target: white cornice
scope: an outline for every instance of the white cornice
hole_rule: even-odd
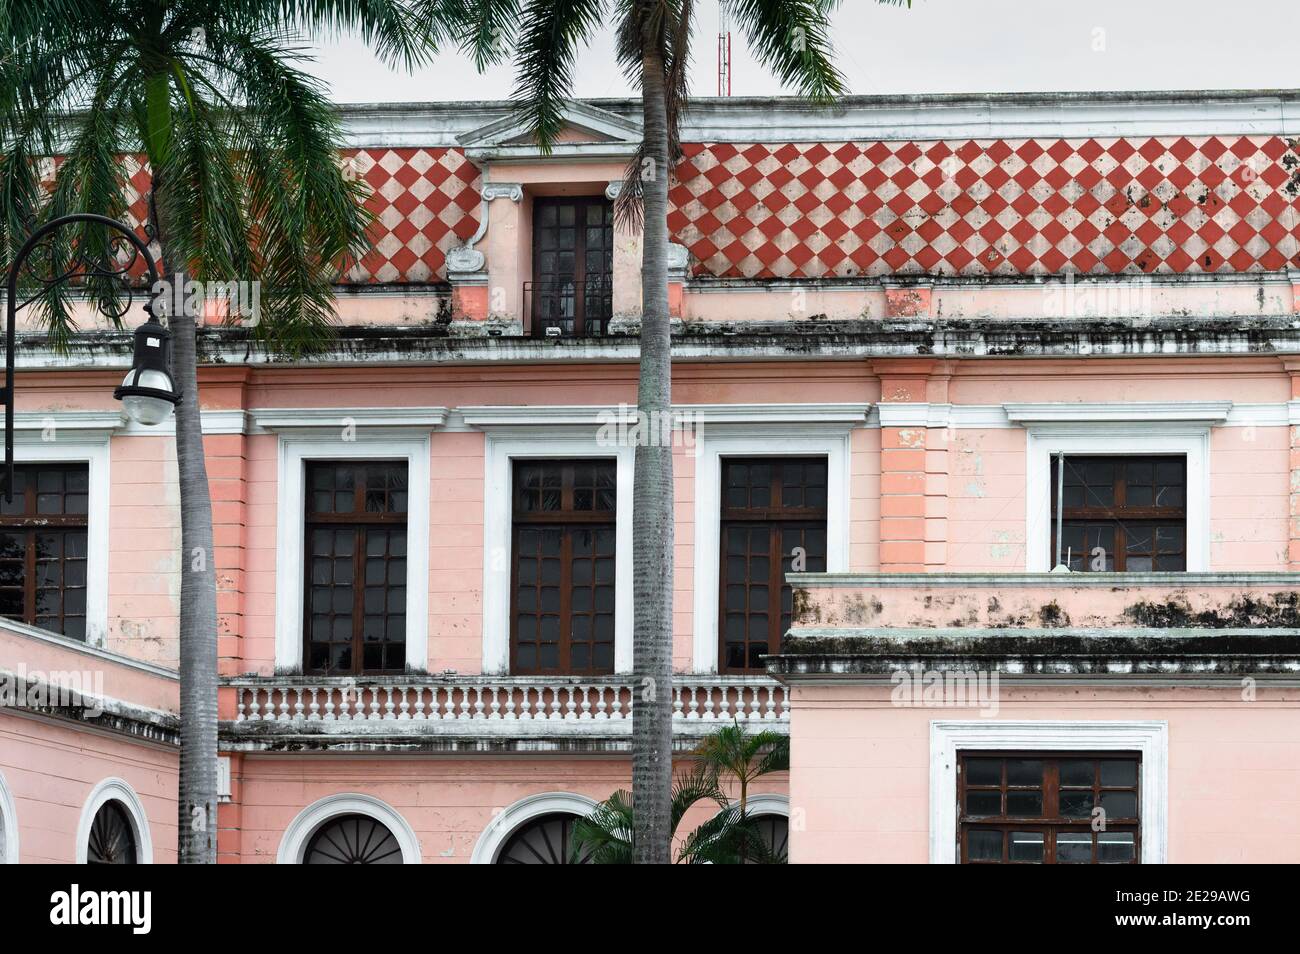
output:
[[[354,424],[359,432],[365,429],[384,429],[387,433],[397,429],[427,431],[442,425],[447,419],[448,409],[444,407],[395,407],[341,408],[265,408],[253,409],[248,412],[250,423],[249,433],[318,433],[324,431],[334,432]]]
[[[844,97],[828,108],[817,108],[795,97],[693,98],[683,117],[682,140],[689,142],[735,142],[972,139],[995,138],[1249,134],[1295,135],[1300,132],[1300,92],[1292,90],[1085,93],[1023,93]],[[508,101],[363,104],[340,106],[350,147],[459,146],[469,137],[508,125],[515,107]],[[574,112],[601,116],[613,127],[635,126],[640,106],[632,99],[599,99],[573,103]],[[576,124],[590,128],[592,118]]]
[[[1024,425],[1082,423],[1117,423],[1174,422],[1212,425],[1225,423],[1233,406],[1231,401],[1200,401],[1196,402],[1115,402],[1093,403],[1008,403],[1003,405],[1009,420],[1014,423]]]
[[[864,424],[871,405],[863,403],[786,404],[674,404],[672,413],[680,420],[698,425],[737,424]],[[579,406],[483,406],[458,408],[458,413],[466,425],[483,428],[549,425],[590,426],[635,420],[636,408],[628,405],[583,405]]]

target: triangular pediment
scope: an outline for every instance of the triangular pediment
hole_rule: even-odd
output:
[[[565,127],[552,146],[552,155],[598,152],[626,153],[635,149],[642,140],[642,123],[607,110],[578,101],[570,101],[564,110]],[[471,153],[517,158],[540,154],[527,119],[514,113],[460,135],[458,140]]]

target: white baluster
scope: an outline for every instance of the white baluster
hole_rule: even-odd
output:
[[[760,704],[759,687],[755,686],[750,688],[751,696],[749,718],[751,720],[756,721],[761,719]]]
[[[598,721],[608,721],[607,706],[605,699],[606,686],[601,685],[597,687],[597,699],[595,719]]]
[[[710,684],[706,689],[705,709],[703,717],[703,721],[716,721],[717,717],[713,695],[714,687]]]
[[[534,717],[530,710],[531,706],[530,699],[531,687],[525,684],[521,688],[521,697],[519,717],[520,721],[531,721]]]
[[[303,721],[305,692],[304,687],[299,686],[295,688],[295,703],[294,708],[293,721],[298,722]]]
[[[322,688],[325,694],[324,717],[324,721],[334,721],[336,718],[334,696],[335,694],[332,686],[327,686]]]
[[[496,685],[490,686],[491,696],[491,702],[489,708],[488,720],[501,720],[500,710],[501,706],[499,698],[500,687]]]
[[[459,718],[463,720],[469,720],[471,717],[470,712],[471,708],[470,695],[470,690],[468,686],[460,687],[461,696],[460,713]]]
[[[286,722],[290,721],[289,712],[289,687],[281,687],[281,701],[279,707],[279,712],[278,721]]]
[[[379,696],[380,688],[377,686],[371,686],[371,698],[369,720],[378,720],[381,718],[380,713],[380,707]]]
[[[421,685],[413,688],[415,693],[414,720],[425,720],[426,718],[424,698],[425,690]],[[437,690],[435,686],[432,691],[436,699]]]
[[[399,713],[397,717],[399,721],[411,720],[407,695],[409,690],[407,686],[400,687],[401,699],[399,707]]]
[[[313,686],[309,688],[311,695],[311,701],[308,708],[308,712],[307,721],[320,721],[320,708],[318,700],[318,687]]]
[[[505,701],[505,707],[504,720],[517,721],[516,711],[515,688],[512,684],[504,687],[506,703]]]
[[[561,706],[559,688],[553,685],[550,690],[551,693],[550,720],[559,720],[562,718],[561,713]]]
[[[582,696],[581,711],[579,717],[580,720],[592,720],[591,710],[592,706],[589,700],[589,692],[591,687],[586,685],[581,685]]]
[[[700,719],[697,695],[697,687],[691,686],[689,689],[690,697],[685,718],[689,721]]]
[[[683,719],[683,705],[682,688],[679,686],[674,686],[672,694],[672,720],[678,721]]]
[[[236,722],[240,722],[245,721],[245,709],[246,711],[245,698],[248,691],[246,687],[239,687],[237,690],[237,711]]]

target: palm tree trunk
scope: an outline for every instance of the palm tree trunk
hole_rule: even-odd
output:
[[[176,409],[176,448],[179,476],[182,533],[180,615],[180,765],[178,811],[178,861],[183,864],[212,864],[216,863],[217,802],[217,616],[212,511],[204,451],[197,377],[196,318],[175,307],[169,310],[168,325],[171,331],[173,374],[183,397]],[[167,276],[181,301],[188,275],[170,251],[163,179],[155,167],[151,210]]]
[[[654,437],[636,445],[633,514],[634,602],[634,668],[638,685],[633,707],[633,791],[635,814],[635,864],[668,864],[671,856],[672,688],[673,463],[671,446]],[[668,301],[667,253],[668,139],[664,60],[655,43],[647,42],[642,62],[642,80],[646,166],[641,170],[644,206],[643,295],[638,396],[638,412],[652,424],[640,432],[660,435],[659,421],[671,411],[671,348]]]

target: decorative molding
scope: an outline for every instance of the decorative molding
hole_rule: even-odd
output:
[[[485,451],[486,480],[484,515],[482,657],[482,673],[501,675],[509,674],[512,546],[512,468],[514,459],[596,457],[616,459],[615,643],[614,665],[615,673],[629,673],[632,669],[633,602],[632,535],[635,446],[628,444],[607,446],[597,441],[595,433],[557,431],[549,427],[533,427],[521,432],[488,432]]]
[[[936,865],[957,863],[957,756],[960,751],[1034,750],[1065,752],[1087,750],[1140,751],[1141,863],[1162,864],[1167,862],[1168,814],[1168,723],[1163,721],[934,721],[930,722],[929,806],[929,862]]]
[[[790,796],[772,793],[763,793],[761,794],[749,794],[747,800],[747,811],[751,816],[778,815],[790,818]]]
[[[852,96],[838,99],[833,107],[818,107],[796,97],[693,98],[682,118],[683,142],[771,142],[777,132],[783,141],[910,140],[1149,135],[1300,134],[1300,96],[1294,91],[1214,91],[958,94]],[[467,145],[471,139],[511,138],[494,130],[506,126],[516,107],[510,101],[360,104],[340,106],[348,146],[425,147]],[[641,138],[635,119],[642,107],[635,99],[600,99],[574,105],[611,117],[610,122]]]
[[[1074,423],[1095,424],[1161,422],[1198,423],[1208,425],[1222,424],[1226,421],[1233,406],[1233,401],[1157,402],[1055,403],[1009,403],[1002,405],[1010,421],[1020,425]]]
[[[454,273],[459,278],[461,273],[479,273],[483,271],[486,264],[485,254],[472,247],[472,243],[467,245],[455,247],[447,251],[445,258],[446,267],[449,273]],[[481,239],[486,230],[482,229],[481,234],[476,233],[477,238]],[[485,217],[480,222],[486,221]]]
[[[1193,572],[1209,570],[1211,490],[1210,473],[1210,422],[1204,418],[1155,420],[1116,417],[1110,420],[1089,420],[1070,423],[1030,424],[1026,438],[1026,571],[1039,573],[1051,569],[1051,457],[1061,453],[1071,456],[1092,454],[1111,455],[1165,455],[1186,457],[1186,569]],[[1199,413],[1209,414],[1216,404],[1226,419],[1228,402],[1204,402],[1207,408]]]
[[[120,420],[118,412],[71,412],[44,416],[42,422],[34,423],[26,417],[16,432],[14,457],[16,463],[86,463],[88,486],[87,514],[86,645],[99,648],[107,640],[109,621],[110,504],[111,470],[110,438],[113,432],[112,428],[89,425],[110,415]]]
[[[690,253],[686,246],[673,242],[669,242],[667,250],[667,267],[671,277],[680,280],[686,280],[690,264]]]
[[[278,465],[275,600],[275,664],[278,671],[301,672],[303,667],[304,585],[306,554],[305,525],[305,465],[308,460],[405,459],[408,465],[407,558],[406,657],[409,670],[424,670],[428,656],[431,477],[431,439],[427,425],[419,434],[409,434],[404,429],[378,428],[378,435],[365,435],[359,427],[356,441],[321,437],[315,428],[279,436]]]
[[[550,814],[567,813],[582,817],[588,815],[598,805],[596,801],[584,795],[562,792],[548,792],[528,796],[517,801],[496,814],[477,840],[471,856],[471,864],[494,864],[498,853],[512,834],[524,824],[535,818]]]
[[[500,198],[504,198],[516,203],[522,202],[524,193],[522,184],[505,182],[485,182],[481,188],[481,196],[484,203]]]
[[[336,435],[351,423],[356,429],[356,440],[387,439],[399,430],[426,433],[444,424],[448,415],[447,407],[357,407],[319,408],[257,408],[247,412],[250,424],[249,433],[304,434],[314,432]],[[367,434],[376,430],[378,434]]]
[[[961,572],[926,573],[789,573],[786,580],[793,586],[805,589],[831,589],[928,588],[949,587],[958,588],[1065,587],[1069,588],[1090,587],[1118,590],[1149,588],[1157,589],[1203,587],[1246,588],[1265,587],[1300,591],[1300,573],[1261,571],[1213,572],[1100,572],[1072,573],[1067,576],[1043,572],[993,572],[983,573]]]
[[[718,672],[720,640],[718,596],[720,589],[721,458],[728,456],[753,456],[824,455],[828,462],[827,510],[827,572],[842,572],[848,569],[851,471],[850,435],[853,426],[864,418],[866,405],[856,405],[855,417],[817,421],[824,427],[814,428],[809,420],[782,423],[751,420],[719,433],[708,427],[697,435],[695,474],[693,609],[692,670],[697,673]]]
[[[623,180],[616,180],[608,183],[604,192],[606,199],[613,201],[617,200],[622,191],[623,185]]]
[[[83,806],[76,835],[76,864],[87,864],[89,835],[96,814],[106,802],[115,801],[121,805],[135,835],[138,864],[152,864],[154,860],[152,840],[148,819],[142,803],[135,791],[127,782],[119,778],[113,777],[103,780],[94,787]]]
[[[10,864],[15,865],[20,863],[19,839],[20,833],[15,804],[10,790],[2,773],[0,773],[0,864]]]
[[[340,815],[361,814],[376,820],[392,833],[402,852],[403,864],[422,864],[422,856],[419,840],[412,827],[400,813],[383,801],[370,795],[355,793],[339,793],[320,799],[300,812],[287,827],[281,839],[276,858],[276,864],[301,864],[306,847],[312,836],[323,824]]]
[[[788,423],[865,425],[871,405],[863,403],[830,403],[808,404],[783,403],[779,404],[674,404],[671,411],[678,419],[704,425],[737,424],[777,424]],[[487,429],[496,427],[571,426],[595,426],[622,421],[636,421],[636,408],[631,405],[529,405],[525,406],[469,406],[456,409],[466,425]]]

